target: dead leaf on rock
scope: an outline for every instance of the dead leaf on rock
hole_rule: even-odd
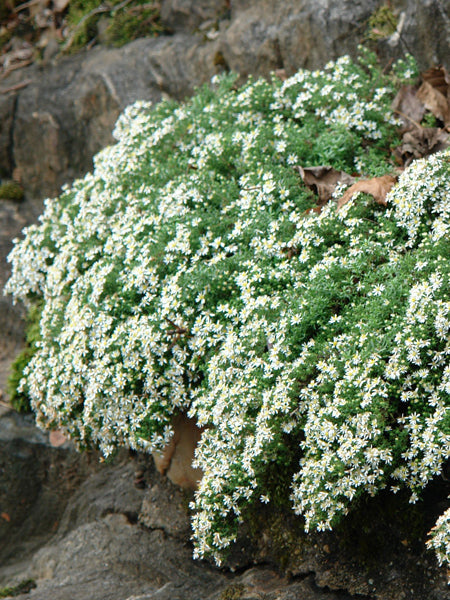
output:
[[[420,126],[420,122],[422,121],[425,111],[425,106],[417,96],[417,87],[408,85],[404,85],[399,90],[392,104],[392,109],[394,113],[398,114],[403,122],[404,129],[409,129],[415,126]]]
[[[305,167],[297,166],[296,168],[306,186],[318,195],[318,205],[323,206],[330,200],[337,185],[340,183],[351,185],[356,179],[343,171],[339,171],[329,166]]]
[[[394,150],[394,154],[398,161],[406,167],[415,159],[425,157],[431,154],[442,150],[446,148],[450,145],[450,136],[445,130],[437,128],[425,127],[418,126],[404,133],[401,145]]]
[[[50,432],[49,437],[50,444],[54,447],[59,447],[63,445],[67,440],[66,436],[65,436],[61,430],[55,430]]]
[[[353,184],[343,195],[338,201],[337,208],[338,210],[348,202],[355,193],[360,192],[372,195],[377,203],[386,206],[386,194],[390,191],[397,181],[395,177],[390,175],[385,175],[383,176],[359,181]]]
[[[436,88],[426,81],[424,81],[417,92],[417,98],[424,104],[425,108],[431,112],[435,117],[441,120],[446,128],[450,129],[450,105],[446,96],[445,96]]]

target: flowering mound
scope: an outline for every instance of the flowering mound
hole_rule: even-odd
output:
[[[32,307],[40,307],[40,339],[20,385],[28,394],[40,425],[64,428],[81,446],[96,445],[108,456],[118,444],[153,451],[170,440],[172,415],[185,411],[204,428],[195,461],[204,473],[192,506],[195,556],[219,555],[232,543],[248,506],[277,500],[278,490],[268,484],[271,471],[288,473],[283,491],[308,528],[330,529],[360,495],[388,488],[409,487],[412,501],[442,469],[450,454],[450,372],[449,151],[412,163],[387,197],[387,209],[361,193],[338,211],[333,200],[317,213],[314,198],[293,167],[325,164],[370,177],[387,172],[398,125],[389,108],[395,89],[368,56],[355,65],[345,57],[317,72],[301,71],[285,81],[251,81],[237,90],[232,76],[219,78],[184,105],[164,101],[153,109],[141,102],[127,109],[114,129],[118,143],[96,155],[94,172],[65,189],[57,200],[48,200],[39,225],[29,227],[10,255],[13,272],[6,290]],[[443,550],[449,518],[438,523],[436,548],[450,560]]]

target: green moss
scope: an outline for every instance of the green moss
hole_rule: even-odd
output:
[[[0,598],[5,598],[15,596],[17,596],[21,594],[30,592],[32,589],[36,588],[36,584],[34,580],[30,579],[27,579],[14,586],[2,588],[0,588]]]
[[[106,31],[106,39],[109,44],[116,46],[121,46],[139,37],[154,36],[162,33],[164,29],[160,22],[160,16],[158,6],[146,4],[138,5],[133,9],[128,11],[116,11],[110,19],[110,24]]]
[[[12,407],[19,412],[31,412],[30,401],[27,386],[19,391],[20,382],[23,377],[24,370],[37,351],[36,343],[40,338],[40,329],[39,324],[41,312],[41,305],[35,305],[30,311],[27,317],[26,338],[26,346],[18,355],[12,364],[11,371],[7,384],[7,389]]]
[[[6,181],[0,184],[0,199],[5,199],[17,201],[21,201],[24,196],[24,191],[22,187],[17,183],[13,181]]]
[[[164,30],[160,21],[159,5],[150,4],[144,0],[135,0],[118,9],[123,0],[112,0],[107,7],[101,0],[73,0],[70,4],[67,18],[68,26],[72,31],[73,38],[68,48],[69,52],[74,52],[89,44],[94,44],[98,36],[98,26],[100,19],[106,19],[108,23],[105,34],[106,43],[116,46],[121,46],[140,37],[157,35]]]
[[[373,41],[386,38],[393,34],[396,31],[398,23],[398,19],[392,10],[389,2],[382,5],[370,16],[368,23],[368,27],[366,36],[368,40]]]
[[[304,521],[299,517],[293,514],[291,508],[277,509],[269,505],[261,506],[251,511],[247,512],[245,518],[249,538],[261,557],[275,563],[282,572],[289,572],[295,569],[295,565],[299,563],[304,555],[307,538],[304,529]]]
[[[242,584],[232,584],[225,589],[219,596],[219,600],[239,600],[243,595],[245,591],[245,586]]]

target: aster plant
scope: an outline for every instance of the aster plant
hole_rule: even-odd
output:
[[[187,102],[135,103],[120,116],[114,132],[117,143],[96,155],[93,173],[65,188],[58,199],[47,200],[39,224],[29,227],[10,255],[13,271],[6,290],[31,308],[39,306],[40,337],[21,381],[41,427],[62,428],[82,447],[97,446],[107,457],[118,445],[151,452],[162,449],[170,439],[174,414],[188,413],[203,429],[194,464],[204,472],[191,507],[195,557],[213,556],[218,562],[233,541],[249,507],[274,501],[277,491],[267,485],[267,472],[278,468],[287,474],[283,490],[294,512],[304,517],[305,529],[330,530],[362,495],[385,489],[407,488],[414,503],[425,486],[443,470],[450,453],[450,375],[449,150],[415,162],[401,174],[384,207],[360,193],[338,211],[334,199],[317,212],[315,195],[305,186],[294,167],[326,164],[366,178],[394,171],[390,154],[398,139],[398,123],[390,108],[396,84],[414,75],[407,64],[400,65],[394,78],[384,75],[367,53],[357,63],[345,56],[315,72],[302,70],[283,81],[251,80],[237,89],[235,75],[217,77]],[[430,541],[442,562],[450,561],[448,516],[442,516]]]

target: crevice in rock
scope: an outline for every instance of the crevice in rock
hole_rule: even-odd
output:
[[[7,154],[8,158],[8,162],[10,169],[9,175],[12,176],[14,172],[16,166],[14,148],[14,135],[18,108],[19,94],[15,94],[14,98],[12,110],[12,115],[10,128],[9,130]]]
[[[105,510],[101,513],[100,518],[102,519],[109,515],[123,515],[127,520],[129,524],[134,525],[138,525],[139,521],[138,514],[133,511],[118,511],[111,508]]]
[[[300,577],[300,580],[304,581],[309,579],[309,583],[312,588],[318,591],[322,595],[329,595],[334,597],[332,598],[341,598],[344,600],[349,600],[350,597],[355,600],[375,600],[376,596],[357,593],[355,592],[351,593],[345,589],[332,589],[328,586],[321,586],[316,583],[316,575],[313,570],[305,575]],[[295,580],[299,580],[297,576]]]

